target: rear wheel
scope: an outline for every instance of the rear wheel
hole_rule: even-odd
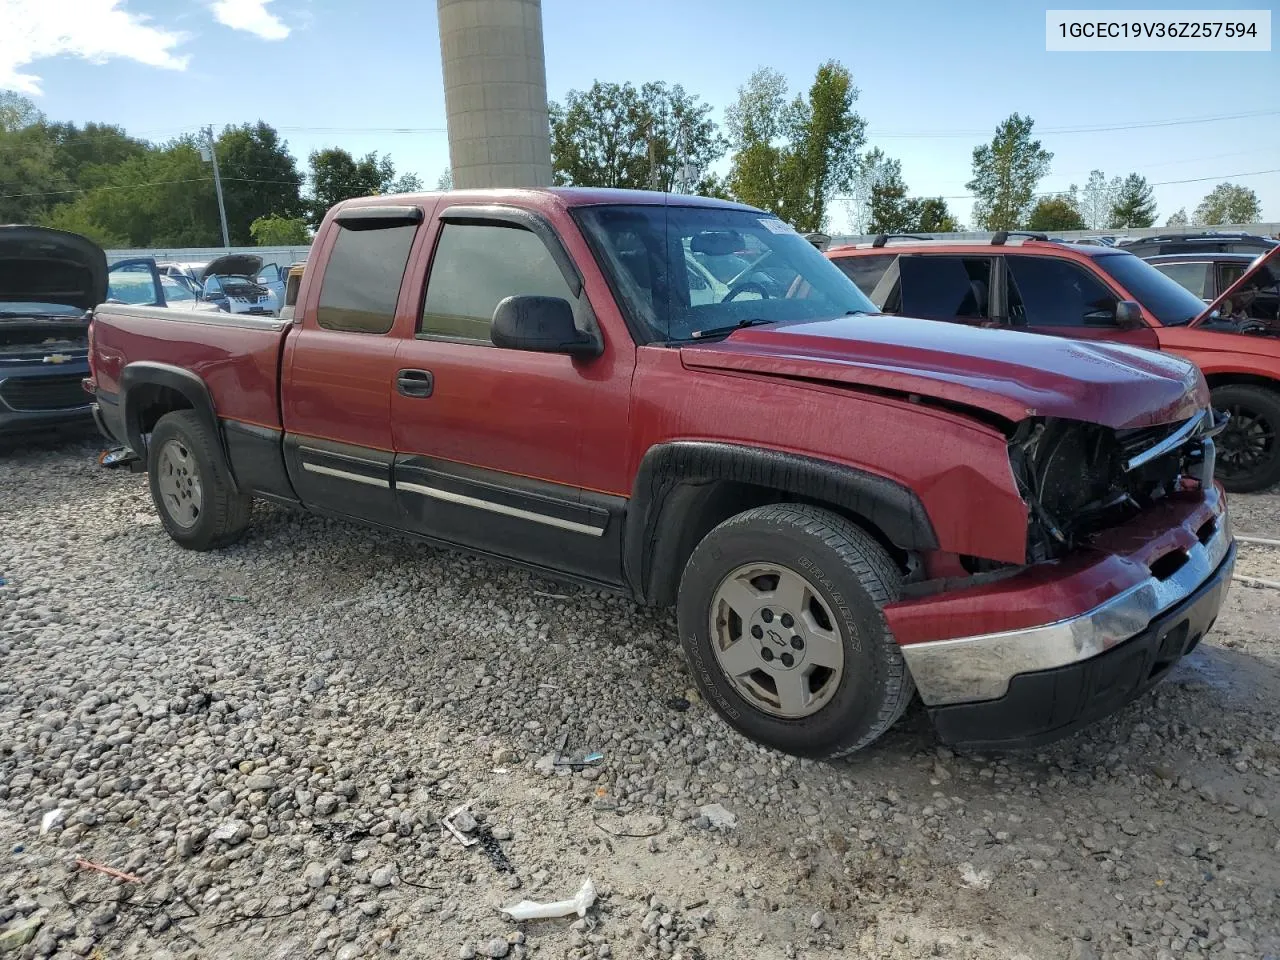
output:
[[[156,424],[148,448],[148,469],[151,493],[162,523],[172,539],[185,548],[196,550],[209,550],[230,544],[240,537],[248,525],[252,503],[251,498],[235,492],[232,482],[215,453],[218,441],[192,410],[167,413]]]
[[[1229,492],[1252,492],[1265,489],[1280,482],[1280,444],[1276,441],[1280,432],[1280,391],[1250,384],[1229,384],[1212,390],[1212,406],[1230,414],[1230,419],[1217,440],[1217,477]]]
[[[781,504],[753,509],[724,522],[699,542],[684,572],[677,606],[684,649],[701,692],[726,721],[750,738],[793,755],[831,758],[855,751],[875,740],[900,717],[915,689],[879,608],[899,595],[901,576],[885,550],[859,526],[827,510],[807,505]]]

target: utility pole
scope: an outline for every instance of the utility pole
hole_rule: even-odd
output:
[[[204,130],[207,145],[201,152],[207,154],[205,159],[210,160],[212,164],[216,194],[219,211],[223,244],[225,249],[230,249],[228,229],[222,190],[214,140],[212,126],[206,126]]]

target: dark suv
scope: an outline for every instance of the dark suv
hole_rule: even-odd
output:
[[[1207,303],[1215,300],[1240,279],[1258,257],[1253,253],[1168,253],[1143,258],[1156,269],[1170,278]],[[1278,315],[1277,289],[1261,289],[1251,307],[1259,319],[1276,319]]]
[[[1207,231],[1198,233],[1178,233],[1154,235],[1119,244],[1120,248],[1144,259],[1155,255],[1199,253],[1240,253],[1255,256],[1268,252],[1280,243],[1272,238],[1244,233]]]

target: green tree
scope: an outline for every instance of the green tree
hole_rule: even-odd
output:
[[[951,233],[963,230],[963,225],[956,220],[949,210],[948,206],[942,197],[932,197],[919,200],[919,221],[914,230],[926,233]]]
[[[423,186],[421,179],[415,174],[410,172],[402,174],[390,183],[384,192],[388,194],[405,194],[422,192]]]
[[[435,189],[438,191],[448,191],[454,189],[452,172],[451,168],[446,168],[439,177]]]
[[[55,164],[67,180],[79,187],[92,187],[108,181],[111,169],[128,160],[139,157],[154,149],[150,143],[128,136],[122,128],[113,125],[90,123],[80,127],[72,123],[45,124],[46,135],[55,153]]]
[[[1061,231],[1086,229],[1086,221],[1069,196],[1056,195],[1040,198],[1031,211],[1027,221],[1028,229],[1038,231]]]
[[[282,141],[274,128],[260,121],[255,124],[225,127],[217,139],[216,144],[230,239],[234,245],[246,245],[252,243],[251,224],[260,217],[273,214],[283,218],[295,218],[304,214],[305,208],[301,195],[302,178],[288,149],[288,142]]]
[[[1186,226],[1189,222],[1185,207],[1178,210],[1167,219],[1166,226],[1169,227]]]
[[[1261,207],[1256,193],[1252,189],[1227,182],[1218,185],[1207,195],[1197,207],[1194,214],[1194,222],[1199,225],[1246,224],[1258,221],[1261,217]]]
[[[679,85],[669,86],[663,82],[647,82],[638,89],[630,83],[617,84],[597,81],[586,91],[570,90],[563,104],[550,104],[553,165],[557,184],[672,190],[681,167],[688,163],[703,171],[723,155],[727,145],[710,116],[711,107]]]
[[[309,216],[313,226],[318,225],[330,207],[345,199],[384,193],[395,178],[394,166],[389,156],[379,157],[375,151],[358,160],[342,148],[329,148],[324,150],[311,152],[309,159],[312,182],[312,193]]]
[[[859,169],[858,151],[865,141],[865,121],[852,109],[859,93],[848,70],[836,61],[821,64],[806,96],[798,95],[789,101],[785,80],[776,70],[758,69],[739,90],[736,101],[726,110],[726,125],[735,153],[725,187],[736,199],[773,211],[804,233],[823,230],[833,196],[850,188]]]
[[[44,115],[30,98],[11,90],[0,90],[0,133],[11,132],[41,123],[45,119]]]
[[[256,218],[250,226],[250,233],[257,246],[302,246],[310,243],[311,236],[304,218],[285,218],[273,214]]]
[[[973,179],[965,186],[975,195],[974,218],[979,227],[990,230],[1015,229],[1025,221],[1032,205],[1036,186],[1048,170],[1053,154],[1043,148],[1040,142],[1032,139],[1033,118],[1015,113],[998,126],[991,142],[975,148],[973,152]]]
[[[1131,173],[1124,179],[1119,188],[1108,219],[1108,227],[1113,228],[1147,228],[1154,224],[1156,217],[1156,205],[1152,189],[1145,178],[1136,173]]]
[[[870,185],[869,210],[866,229],[868,233],[905,233],[918,228],[920,217],[920,202],[907,198],[907,187],[902,178],[900,161],[888,157],[877,147],[869,152],[862,161],[865,168],[875,171]]]
[[[1108,180],[1102,170],[1094,169],[1091,173],[1083,189],[1078,191],[1077,208],[1085,224],[1085,229],[1101,229],[1108,226],[1113,208],[1118,198],[1122,182],[1118,176]],[[1077,189],[1073,183],[1070,191],[1075,194]]]
[[[45,128],[39,123],[8,130],[0,130],[0,223],[30,223],[36,221],[46,209],[60,201],[75,198],[76,185],[59,172],[56,152],[47,137]]]

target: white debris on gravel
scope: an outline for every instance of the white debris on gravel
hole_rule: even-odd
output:
[[[343,524],[258,505],[245,542],[212,555],[181,551],[155,522],[144,477],[97,468],[91,444],[0,451],[0,887],[0,944],[16,944],[14,956],[254,960],[381,957],[712,958],[1069,958],[1257,957],[1280,954],[1280,593],[1233,589],[1213,635],[1150,696],[1068,741],[1018,754],[958,754],[937,744],[919,708],[864,755],[825,765],[762,750],[726,728],[697,697],[682,662],[671,614]],[[498,912],[518,888],[533,902],[553,901],[592,876],[598,897],[584,918],[516,925]],[[438,821],[475,797],[476,845],[463,848]],[[1250,533],[1273,537],[1274,496],[1244,500]],[[579,769],[553,765],[565,734],[572,748],[603,753],[600,763]],[[986,895],[955,882],[965,863],[996,878]],[[140,879],[127,883],[76,865],[77,857]],[[736,817],[735,830],[710,829],[715,805]]]

